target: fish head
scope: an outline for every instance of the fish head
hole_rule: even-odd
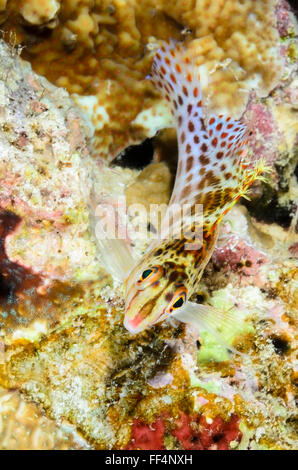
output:
[[[188,292],[185,271],[181,266],[168,262],[158,265],[153,265],[144,263],[137,266],[126,281],[126,300],[124,324],[127,330],[134,334],[138,333],[165,319],[182,307],[187,300]]]

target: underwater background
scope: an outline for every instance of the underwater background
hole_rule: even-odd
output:
[[[267,449],[297,449],[297,436],[298,180],[298,76],[297,21],[291,5],[283,0],[20,0],[0,0],[1,39],[0,44],[0,449],[184,449],[188,450]],[[148,236],[159,229],[147,223],[148,238],[135,237],[141,220],[139,213],[128,214],[126,208],[133,204],[162,206],[170,202],[178,159],[177,137],[168,103],[148,78],[156,51],[169,39],[182,42],[200,72],[202,92],[210,113],[241,118],[250,131],[250,150],[257,159],[264,159],[271,170],[264,180],[254,181],[249,192],[222,219],[215,248],[192,300],[234,315],[235,325],[223,321],[219,327],[235,352],[231,353],[210,331],[198,331],[187,323],[167,320],[132,336],[123,325],[125,307],[123,283],[112,275],[113,249],[103,254],[96,240],[96,207],[106,204],[117,207],[116,215],[128,225],[125,241],[136,261],[142,258],[149,245]],[[119,197],[126,205],[118,206]]]

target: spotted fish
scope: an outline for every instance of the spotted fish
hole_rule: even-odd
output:
[[[254,161],[248,150],[248,132],[244,123],[229,116],[209,114],[204,105],[199,76],[181,44],[170,42],[163,45],[157,52],[153,61],[151,79],[164,98],[168,101],[177,131],[179,156],[175,183],[168,210],[175,205],[181,206],[188,204],[192,208],[199,204],[203,205],[203,220],[199,222],[194,220],[191,212],[181,237],[161,238],[153,243],[140,261],[131,272],[126,281],[126,305],[124,325],[132,333],[137,333],[173,315],[183,321],[204,325],[208,330],[212,323],[216,325],[217,312],[211,311],[212,321],[207,320],[210,315],[210,307],[189,302],[190,297],[197,290],[201,276],[213,252],[217,238],[219,222],[241,196],[245,195],[249,187],[256,179],[260,179],[265,166],[262,161]],[[200,246],[194,247],[192,235],[197,229],[201,229],[202,237]]]

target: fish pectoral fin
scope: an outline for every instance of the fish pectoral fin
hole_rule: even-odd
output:
[[[205,330],[214,336],[218,342],[232,352],[245,357],[246,355],[236,350],[231,344],[233,339],[241,331],[237,323],[237,319],[232,313],[219,310],[211,306],[194,303],[188,301],[180,310],[172,315],[180,321],[190,324],[199,330]]]
[[[114,239],[105,237],[104,230],[101,230],[100,223],[98,223],[96,229],[96,233],[95,235],[100,256],[100,262],[103,266],[111,275],[113,279],[119,282],[123,282],[127,277],[134,267],[136,263],[125,240],[116,238]]]

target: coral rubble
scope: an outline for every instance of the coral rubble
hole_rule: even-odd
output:
[[[57,1],[13,0],[0,3],[0,18],[4,39],[0,43],[0,389],[0,448],[61,449],[69,448],[126,449],[293,449],[297,447],[295,402],[297,333],[297,214],[297,23],[287,1],[198,0],[194,1],[145,0]],[[218,325],[241,354],[232,355],[209,333],[201,330],[200,335],[189,326],[172,319],[133,337],[123,328],[123,287],[112,280],[96,246],[96,206],[100,203],[116,204],[120,196],[128,204],[167,205],[171,194],[177,149],[169,111],[147,77],[159,40],[170,38],[184,40],[199,70],[208,107],[239,117],[242,113],[252,135],[252,151],[273,167],[266,180],[253,185],[249,200],[242,201],[224,219],[216,248],[193,300],[233,312],[238,329],[234,331]],[[142,255],[149,242],[133,238],[139,218],[122,214],[128,221],[127,243],[136,259]],[[132,151],[139,164],[125,167],[125,160]],[[148,233],[158,230],[149,224]]]

